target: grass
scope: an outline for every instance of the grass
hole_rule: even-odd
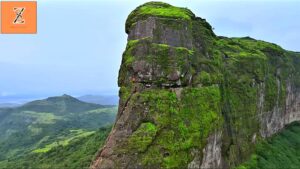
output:
[[[141,152],[145,151],[148,146],[150,145],[153,140],[154,136],[155,136],[157,131],[157,127],[153,124],[149,122],[145,123],[142,123],[138,130],[134,132],[132,136],[130,136],[129,141],[129,145],[130,149],[135,149],[139,152]]]
[[[152,6],[144,6],[140,8],[140,14],[143,15],[152,15],[162,17],[178,18],[181,19],[190,20],[191,18],[190,14],[186,11],[180,8],[175,7],[171,6],[166,8],[158,8],[160,7],[155,8]]]
[[[94,131],[85,131],[81,129],[77,129],[79,130],[70,130],[70,135],[60,140],[58,140],[50,144],[46,145],[42,148],[36,149],[31,152],[36,153],[43,153],[47,152],[56,147],[61,146],[65,146],[69,145],[70,142],[74,140],[79,138],[86,137],[96,132]]]
[[[130,14],[126,22],[126,31],[128,32],[131,26],[139,20],[148,18],[149,16],[153,16],[160,17],[176,19],[189,20],[194,17],[194,14],[189,10],[185,8],[181,8],[175,7],[165,3],[157,2],[149,2],[151,3],[147,3],[139,7]]]

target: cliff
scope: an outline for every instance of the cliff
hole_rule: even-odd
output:
[[[116,122],[105,145],[101,150],[91,167],[92,169],[109,168],[232,168],[247,160],[253,152],[257,142],[271,136],[281,130],[287,124],[300,119],[300,54],[295,52],[287,51],[277,45],[253,39],[249,37],[241,38],[229,38],[216,36],[208,22],[204,19],[197,17],[188,9],[175,7],[168,4],[156,2],[150,2],[136,8],[129,16],[126,23],[126,31],[128,35],[128,43],[124,53],[119,74],[120,97],[118,114]]]

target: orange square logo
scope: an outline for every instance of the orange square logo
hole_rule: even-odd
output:
[[[2,1],[1,4],[1,32],[4,34],[33,34],[37,33],[37,2],[35,1]]]

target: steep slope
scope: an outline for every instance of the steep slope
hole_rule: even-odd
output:
[[[260,141],[280,131],[286,124],[300,120],[300,54],[295,52],[287,51],[277,45],[253,39],[249,37],[241,38],[230,38],[215,36],[211,26],[204,19],[197,17],[188,9],[175,7],[168,4],[157,2],[150,2],[138,7],[129,16],[126,23],[126,31],[128,35],[128,41],[126,49],[123,55],[121,67],[119,72],[120,102],[116,123],[105,145],[101,150],[91,168],[189,168],[233,168],[247,160],[254,151],[253,147]]]
[[[60,146],[65,146],[74,140],[88,136],[94,133],[98,128],[110,125],[114,122],[116,113],[116,107],[110,106],[104,106],[82,102],[70,96],[65,95],[58,97],[51,97],[44,100],[33,101],[20,107],[0,109],[0,162],[12,158],[16,158],[33,153],[44,153],[49,151],[53,148]]]
[[[296,122],[287,126],[287,128],[272,137],[265,140],[258,144],[254,154],[251,156],[250,160],[246,162],[242,165],[236,169],[272,169],[276,168],[285,169],[283,168],[290,169],[298,169],[300,165],[300,123]]]

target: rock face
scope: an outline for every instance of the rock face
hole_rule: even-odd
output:
[[[188,9],[174,7],[168,4],[156,2],[151,2],[143,5],[134,10],[129,16],[126,23],[126,31],[128,35],[128,43],[124,53],[119,74],[120,97],[118,114],[116,122],[106,143],[91,166],[92,169],[123,168],[233,168],[249,158],[257,141],[270,136],[282,129],[286,124],[300,120],[300,53],[287,51],[276,45],[247,37],[243,38],[231,38],[219,37],[214,34],[210,25],[203,19],[197,17]]]

